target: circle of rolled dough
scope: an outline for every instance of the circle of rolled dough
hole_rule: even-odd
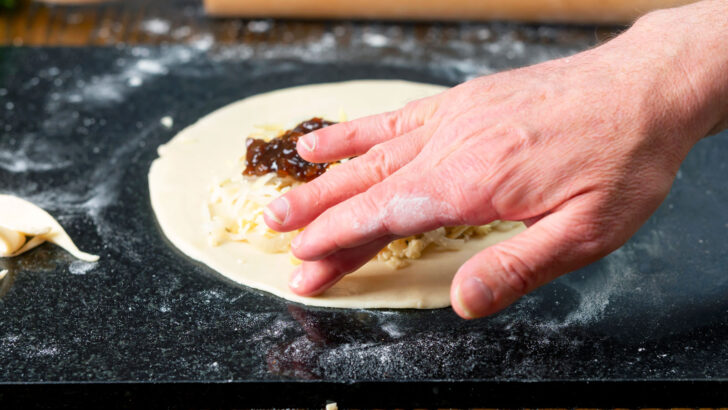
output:
[[[434,85],[392,80],[361,80],[346,82],[303,86],[266,93],[247,98],[217,110],[182,131],[168,143],[159,148],[160,157],[153,162],[149,175],[150,196],[153,208],[163,232],[173,244],[190,257],[204,263],[221,274],[241,284],[268,292],[283,298],[308,305],[347,308],[436,308],[449,306],[450,282],[458,267],[470,257],[485,247],[513,236],[526,227],[521,226],[508,232],[495,231],[485,237],[468,241],[463,249],[456,251],[430,252],[403,269],[393,269],[381,262],[371,261],[354,273],[347,276],[319,297],[304,297],[294,294],[286,285],[293,267],[289,253],[273,254],[265,253],[246,243],[228,242],[216,247],[209,246],[205,227],[204,210],[211,182],[216,177],[222,177],[244,153],[245,137],[256,130],[254,125],[283,124],[287,127],[314,116],[336,120],[342,110],[351,119],[397,109],[407,102],[442,92],[444,87]]]

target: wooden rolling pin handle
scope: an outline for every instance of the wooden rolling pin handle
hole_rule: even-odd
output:
[[[540,22],[603,23],[629,23],[641,15],[651,10],[676,6],[693,2],[694,0],[494,0],[273,0],[204,0],[205,9],[208,14],[216,16],[269,17],[331,19],[360,19],[431,20],[505,20]]]

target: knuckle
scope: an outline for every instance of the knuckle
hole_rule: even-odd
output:
[[[505,247],[500,247],[494,247],[492,252],[495,268],[500,276],[502,281],[518,295],[523,295],[536,287],[537,277],[535,270],[530,266],[515,252]]]
[[[317,178],[302,186],[301,188],[306,188],[306,190],[304,191],[301,199],[308,205],[319,203],[321,198],[325,197],[327,193],[332,191],[331,183],[330,178],[326,178],[322,177]]]
[[[380,123],[381,130],[384,135],[388,135],[392,138],[402,135],[408,132],[412,129],[424,124],[425,120],[436,112],[437,108],[435,101],[436,96],[408,102],[404,107],[398,110],[387,112],[380,116]]]
[[[587,253],[593,253],[598,252],[607,247],[610,240],[610,236],[605,230],[601,223],[582,223],[578,229],[578,237],[576,239],[581,245]]]
[[[392,138],[399,135],[403,132],[403,113],[402,109],[397,111],[393,111],[383,114],[382,123],[383,130],[385,134],[389,134]]]
[[[438,111],[438,105],[439,95],[432,96],[409,102],[405,105],[401,111],[403,117],[408,121],[403,122],[411,127],[414,127],[422,125]]]
[[[391,150],[387,149],[386,144],[378,144],[370,149],[365,156],[361,157],[361,163],[366,165],[375,180],[382,180],[391,174],[395,169],[393,154]]]
[[[479,207],[474,207],[473,195],[468,184],[452,184],[447,176],[425,174],[423,179],[426,181],[432,181],[435,183],[424,185],[421,187],[429,197],[437,201],[441,209],[438,209],[438,214],[442,225],[458,225],[462,224],[475,225],[480,225],[490,221],[483,221],[482,215],[484,210]]]
[[[320,182],[319,188],[322,193],[336,194],[351,193],[353,188],[364,182],[365,186],[371,183],[362,170],[364,157],[358,157],[346,163],[334,167],[319,177],[308,183]]]
[[[338,124],[333,127],[328,127],[323,129],[325,130],[329,129],[329,134],[335,132],[338,134],[337,138],[341,138],[345,141],[350,142],[356,140],[358,133],[358,127],[355,123],[351,122],[346,122],[344,123]],[[340,126],[338,130],[335,127]]]
[[[619,218],[620,211],[601,207],[595,208],[589,207],[586,209],[577,211],[570,216],[569,226],[565,226],[557,227],[555,234],[561,238],[564,244],[572,249],[572,251],[583,255],[600,255],[610,252],[614,246],[612,245],[619,241],[619,237],[621,233],[619,227],[623,225]]]
[[[539,143],[540,135],[538,131],[517,123],[500,123],[494,129],[494,133],[506,142],[504,146],[505,151],[504,155],[514,155],[538,144]]]
[[[349,194],[350,190],[346,186],[351,184],[351,172],[342,166],[341,169],[336,168],[313,180],[289,192],[296,194],[295,200],[297,204],[308,209],[309,212],[324,209],[339,201],[343,197]]]
[[[553,246],[554,257],[560,260],[591,260],[604,256],[621,245],[619,240],[622,223],[617,219],[616,224],[611,216],[603,215],[595,215],[594,211],[589,210],[570,214],[566,223],[551,224],[549,233]]]
[[[576,230],[574,240],[577,244],[573,247],[582,255],[595,256],[603,256],[615,249],[621,244],[620,238],[621,232],[614,227],[605,226],[605,223],[595,222],[590,223],[583,223]]]

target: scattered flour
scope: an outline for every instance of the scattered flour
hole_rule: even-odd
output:
[[[165,116],[160,120],[160,124],[166,128],[168,129],[172,127],[174,123],[173,118],[170,116]]]
[[[641,293],[643,299],[649,299],[656,304],[662,303],[664,295],[660,288],[660,280],[652,282],[638,271],[638,260],[658,260],[671,251],[670,243],[659,230],[652,230],[647,237],[640,237],[631,241],[599,262],[604,266],[599,275],[577,277],[578,273],[562,277],[559,281],[577,292],[580,298],[577,306],[560,322],[544,323],[544,326],[554,328],[592,323],[603,318],[610,304],[616,297],[623,297],[630,293]]]
[[[149,59],[143,59],[136,62],[136,67],[140,72],[150,74],[163,75],[168,73],[167,68],[160,62],[155,60]]]
[[[78,275],[84,275],[94,269],[98,264],[98,262],[91,263],[82,261],[73,261],[69,266],[69,270],[71,274]]]
[[[252,43],[214,49],[211,58],[222,61],[253,58],[274,59],[296,59],[302,61],[320,63],[351,61],[405,67],[425,67],[454,82],[458,82],[510,68],[527,65],[574,54],[594,44],[593,33],[585,32],[566,39],[561,37],[560,31],[554,30],[541,33],[537,29],[498,23],[484,24],[463,24],[456,30],[431,27],[421,36],[412,29],[384,25],[338,24],[322,33],[308,33],[302,36],[293,36],[283,21],[268,29],[281,31],[275,34],[284,40],[278,43]],[[258,30],[259,21],[248,23],[248,30]],[[548,41],[556,38],[560,41]]]
[[[82,105],[87,108],[98,106],[105,106],[122,102],[127,95],[147,81],[159,76],[167,75],[170,67],[187,63],[200,53],[206,51],[210,46],[212,38],[204,36],[196,40],[195,47],[175,46],[160,50],[155,50],[145,47],[134,47],[129,49],[130,57],[119,58],[113,68],[109,68],[109,73],[92,77],[83,84],[72,84],[64,90],[60,90],[55,99],[51,98],[46,103],[46,110],[51,116],[48,122],[52,124],[56,122],[57,117],[68,115],[69,105]]]
[[[191,43],[194,48],[199,52],[207,51],[211,48],[215,41],[215,40],[212,34],[206,33],[195,37]]]
[[[175,40],[179,40],[188,37],[192,33],[192,29],[188,26],[184,26],[177,28],[172,32],[172,36]]]
[[[153,34],[160,35],[168,33],[170,30],[171,25],[169,21],[164,20],[156,18],[142,22],[141,26],[142,30]]]
[[[272,28],[272,23],[268,21],[264,20],[253,20],[247,23],[247,28],[250,32],[257,33],[263,33],[268,31]]]
[[[18,139],[17,144],[11,143],[16,139],[10,139],[11,145],[18,145],[16,148],[9,148],[3,149],[0,145],[0,169],[10,172],[17,173],[47,171],[61,169],[72,165],[72,161],[61,157],[58,153],[57,147],[52,143],[44,140],[36,134],[26,134],[24,138]]]
[[[71,118],[73,127],[85,119],[72,115],[82,107],[92,110],[121,103],[140,87],[207,52],[214,61],[242,61],[246,59],[275,59],[279,62],[265,70],[288,70],[286,59],[317,63],[356,61],[406,68],[421,67],[453,83],[510,67],[534,63],[578,52],[584,45],[553,45],[524,42],[510,35],[508,27],[496,25],[464,25],[458,37],[453,37],[445,30],[430,30],[424,38],[444,38],[446,45],[435,46],[414,35],[414,30],[391,31],[385,27],[374,26],[363,32],[358,25],[341,23],[331,32],[289,38],[287,43],[270,44],[261,42],[216,49],[212,45],[212,36],[203,36],[192,39],[194,47],[171,47],[163,50],[141,47],[132,48],[103,74],[86,79],[85,83],[62,81],[48,96],[45,107],[49,118],[46,131],[58,129],[62,119]],[[445,369],[452,363],[467,363],[458,370],[465,376],[473,373],[464,357],[487,357],[489,352],[480,351],[482,337],[493,337],[493,349],[500,348],[502,340],[518,336],[517,328],[526,326],[538,336],[535,349],[549,350],[554,343],[544,338],[552,330],[538,328],[526,322],[539,299],[527,296],[512,312],[493,322],[504,333],[490,336],[463,325],[463,337],[444,341],[439,332],[418,334],[399,318],[402,313],[391,311],[363,311],[382,319],[374,324],[381,339],[365,343],[319,344],[301,336],[284,351],[294,357],[305,357],[318,363],[319,376],[341,378],[376,376],[386,373],[415,378],[431,378],[432,365],[418,362],[422,350],[441,351],[436,368]],[[67,215],[80,214],[90,217],[103,241],[123,235],[113,242],[124,244],[118,251],[133,258],[138,238],[114,229],[108,221],[107,210],[122,199],[124,173],[114,168],[140,152],[140,144],[162,126],[170,128],[175,120],[170,116],[129,132],[129,137],[109,153],[101,150],[99,165],[86,173],[86,180],[49,192],[28,191],[29,200],[49,209],[62,209]],[[553,323],[553,328],[566,331],[565,327],[600,319],[615,296],[635,285],[635,273],[625,268],[629,263],[628,254],[616,256],[610,265],[605,284],[597,289],[593,284],[571,281],[565,284],[580,295],[579,303],[563,320]],[[247,343],[253,346],[269,346],[301,330],[301,324],[279,312],[236,312],[231,319],[231,329],[251,336]],[[71,159],[51,157],[49,148],[32,152],[21,144],[0,146],[0,168],[12,172],[42,171],[72,166]],[[433,206],[428,197],[393,198],[388,208],[397,213],[422,213],[423,207]],[[234,295],[210,289],[201,295],[207,304],[232,304]],[[171,30],[168,21],[155,19],[146,21],[143,29],[154,34],[164,34]],[[246,27],[250,32],[261,33],[278,29],[278,24],[263,20],[249,22]],[[94,264],[72,264],[68,269],[74,274],[86,274],[94,268]],[[37,348],[36,355],[55,355],[60,351],[52,345]],[[62,76],[58,68],[50,67],[38,76]],[[191,32],[180,27],[172,35],[189,36]],[[171,311],[169,303],[157,307],[162,314]],[[19,141],[34,141],[34,135],[17,136]],[[527,369],[530,364],[527,357],[522,359],[520,370]],[[505,371],[494,362],[492,372]],[[5,338],[0,345],[5,346],[13,342]],[[519,359],[513,358],[507,363],[511,365]]]
[[[396,324],[392,323],[387,323],[381,326],[381,327],[389,336],[393,338],[397,338],[401,337],[405,334],[404,333]]]
[[[366,44],[373,47],[384,47],[390,43],[388,39],[385,35],[381,33],[376,33],[366,32],[362,34],[362,41]]]
[[[55,347],[41,347],[43,348],[39,348],[34,352],[34,356],[54,356],[58,354],[59,353],[59,349]]]

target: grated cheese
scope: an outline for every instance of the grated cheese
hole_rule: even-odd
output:
[[[208,241],[211,246],[217,246],[228,241],[248,242],[266,252],[275,253],[288,252],[290,248],[290,242],[298,232],[294,231],[285,233],[276,232],[268,228],[263,219],[263,211],[268,203],[300,183],[291,179],[283,179],[274,174],[269,174],[259,177],[249,177],[242,174],[244,163],[242,161],[234,167],[233,176],[225,179],[213,182],[210,191],[209,197],[204,210],[207,223]]]
[[[245,157],[232,166],[229,177],[213,181],[211,185],[208,200],[204,207],[205,218],[209,244],[214,247],[230,241],[248,243],[268,253],[279,253],[290,252],[290,242],[300,231],[282,233],[271,230],[264,222],[263,213],[266,206],[276,198],[302,183],[291,178],[281,178],[273,172],[263,176],[244,176]],[[425,252],[456,250],[460,249],[468,239],[483,237],[493,230],[506,231],[512,228],[518,222],[497,221],[481,226],[464,226],[444,227],[425,233],[393,241],[380,251],[376,259],[395,269],[407,267],[411,260],[419,259]],[[283,132],[282,126],[257,126],[261,130],[250,137],[270,139]],[[301,262],[291,255],[291,263],[297,265]]]
[[[443,227],[421,234],[393,241],[376,256],[378,260],[385,263],[391,267],[397,269],[405,267],[409,265],[411,260],[418,259],[422,256],[424,252],[435,251],[448,251],[461,249],[465,242],[472,238],[478,238],[486,235],[506,222],[495,221],[489,224],[481,226],[468,226],[464,225],[451,227]]]

